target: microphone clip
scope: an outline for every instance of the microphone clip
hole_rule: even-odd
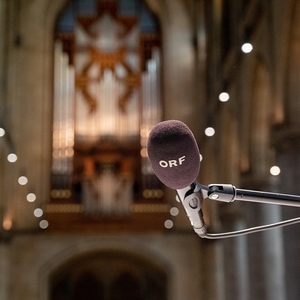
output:
[[[185,188],[177,190],[177,194],[176,200],[182,203],[188,217],[194,230],[200,237],[206,237],[207,233],[207,229],[204,220],[202,210],[202,204],[204,198],[202,192],[203,187],[207,191],[207,187],[203,186],[196,182]]]
[[[202,238],[213,239],[229,238],[262,231],[269,229],[295,224],[300,222],[300,217],[279,222],[245,229],[231,232],[217,233],[212,234],[207,232],[207,230],[202,211],[202,204],[205,199],[215,200],[227,203],[230,203],[236,200],[243,201],[262,203],[274,204],[300,207],[300,196],[294,195],[249,190],[239,189],[230,184],[212,184],[207,187],[196,182],[185,188],[177,190],[178,197],[176,197],[177,201],[181,202],[193,227],[194,231]]]
[[[234,201],[235,199],[236,194],[236,190],[234,186],[230,184],[222,184],[220,185],[216,184],[212,184],[208,186],[208,190],[207,195],[209,199],[216,200],[223,202],[229,203]]]

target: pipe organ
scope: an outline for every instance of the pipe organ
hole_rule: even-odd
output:
[[[74,143],[74,103],[74,93],[75,89],[74,84],[74,67],[70,65],[68,55],[62,51],[62,43],[58,40],[55,44],[54,63],[54,98],[53,139],[52,162],[52,175],[53,180],[52,185],[56,188],[52,190],[52,197],[64,198],[70,196],[70,191],[71,181],[73,169]]]
[[[152,127],[162,119],[160,35],[158,31],[143,32],[141,17],[148,11],[144,4],[142,13],[124,15],[119,8],[120,1],[96,1],[99,9],[93,14],[84,15],[73,11],[73,28],[70,32],[57,31],[55,35],[54,58],[54,94],[52,180],[51,201],[55,203],[80,203],[86,215],[93,216],[130,215],[133,202],[147,202],[148,199],[162,201],[163,195],[159,182],[153,173],[147,157],[146,144],[148,134]],[[148,13],[146,22],[154,22]],[[65,18],[72,16],[69,11]]]

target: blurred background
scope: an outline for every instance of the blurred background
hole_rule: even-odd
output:
[[[176,192],[162,185],[153,173],[147,157],[146,145],[149,132],[157,122],[172,119],[181,120],[189,126],[198,142],[202,158],[198,181],[203,184],[229,183],[242,188],[300,195],[300,2],[295,0],[43,0],[0,0],[0,288],[0,299],[7,300],[95,300],[228,300],[298,300],[300,296],[300,240],[300,224],[239,237],[212,241],[201,239],[195,234],[181,205],[175,201]],[[252,203],[219,203],[205,199],[203,206],[204,218],[210,232],[226,232],[279,221],[300,216],[298,208]]]

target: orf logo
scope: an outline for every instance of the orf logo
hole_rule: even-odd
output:
[[[172,160],[165,161],[163,160],[159,161],[159,165],[164,168],[176,166],[182,165],[182,164],[185,160],[185,156],[183,156],[179,158],[178,159],[177,161],[176,159]]]

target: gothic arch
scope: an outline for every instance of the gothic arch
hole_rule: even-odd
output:
[[[101,275],[90,272],[91,268],[84,268],[84,264],[89,265],[93,262],[99,262],[109,258],[116,259],[122,261],[123,268],[119,268],[114,276],[113,274],[110,279],[113,284],[118,284],[122,283],[122,275],[130,273],[132,279],[136,278],[138,280],[142,278],[138,277],[147,269],[150,273],[145,276],[155,276],[160,279],[167,285],[163,287],[165,290],[161,292],[168,294],[168,286],[167,284],[170,280],[170,262],[159,253],[148,248],[134,241],[128,241],[127,239],[107,238],[99,238],[97,242],[93,239],[85,240],[69,246],[56,254],[41,267],[39,277],[39,296],[41,300],[50,300],[51,278],[60,274],[67,275],[71,272],[75,273],[75,278],[70,278],[70,282],[76,280],[78,281],[85,278],[85,276],[80,277],[80,275],[89,275],[96,282],[96,278],[100,279],[98,282],[101,288]],[[74,269],[78,271],[77,278]],[[141,286],[145,283],[141,280]],[[83,265],[83,268],[79,267]]]

